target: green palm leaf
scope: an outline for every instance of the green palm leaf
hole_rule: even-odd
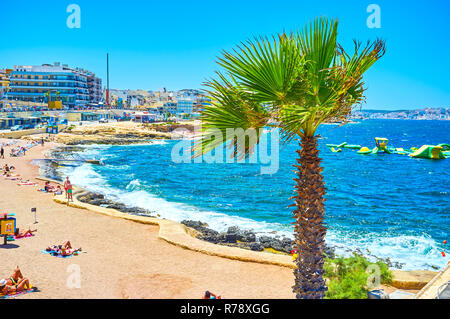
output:
[[[253,94],[253,99],[266,103],[280,102],[284,101],[295,81],[304,62],[297,49],[293,40],[293,35],[287,35],[283,33],[275,37],[271,40],[267,38],[260,38],[244,43],[231,53],[224,52],[224,57],[219,59],[218,64],[222,66],[234,77],[238,80],[243,89],[247,90]]]
[[[211,102],[202,112],[202,124],[201,135],[194,146],[194,152],[193,156],[198,156],[212,150],[216,147],[230,140],[233,148],[235,156],[247,157],[251,154],[254,147],[259,140],[263,127],[268,124],[269,115],[263,106],[254,100],[252,95],[239,88],[235,81],[226,79],[222,74],[218,73],[220,80],[211,80],[206,85],[212,89],[207,91],[210,96]]]

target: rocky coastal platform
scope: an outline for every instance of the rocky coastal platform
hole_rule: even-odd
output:
[[[184,220],[181,223],[198,231],[197,238],[216,244],[238,247],[255,251],[262,251],[286,254],[290,254],[293,249],[293,240],[285,237],[278,238],[267,236],[259,236],[258,238],[256,233],[250,230],[244,230],[236,226],[230,226],[226,232],[219,232],[207,227],[209,225],[200,221]],[[334,258],[334,248],[327,246],[325,252],[328,257]]]
[[[193,135],[194,131],[194,122],[172,123],[162,123],[144,124],[127,121],[125,122],[119,122],[79,125],[70,125],[58,134],[51,136],[52,141],[67,145],[105,144],[119,145],[123,145],[141,143],[151,140],[158,139],[170,139],[182,137],[189,137]],[[25,135],[21,139],[30,140],[40,140],[44,134]]]

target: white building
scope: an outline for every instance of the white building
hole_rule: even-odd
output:
[[[177,114],[190,114],[193,112],[193,108],[194,102],[192,99],[181,99],[177,101]]]

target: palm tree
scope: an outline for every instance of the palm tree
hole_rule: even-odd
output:
[[[271,38],[263,37],[245,42],[231,52],[224,52],[218,63],[226,72],[217,72],[218,78],[206,81],[207,92],[211,100],[211,106],[206,106],[202,114],[202,136],[195,145],[193,156],[204,154],[227,141],[234,149],[235,156],[248,157],[260,139],[262,128],[268,126],[280,128],[283,143],[287,143],[295,139],[299,141],[298,157],[294,166],[296,170],[294,201],[294,247],[299,252],[295,262],[297,267],[294,271],[295,280],[293,290],[297,298],[315,299],[324,297],[326,289],[323,271],[326,228],[324,224],[324,206],[326,190],[324,184],[316,130],[321,123],[338,120],[345,122],[353,107],[365,101],[363,75],[385,52],[384,41],[377,39],[363,47],[355,41],[355,50],[349,55],[337,42],[337,21],[324,18],[317,18],[300,31],[288,34],[282,33]],[[230,136],[226,134],[228,128],[240,128],[254,131],[257,137],[253,140],[248,138],[240,139],[238,135]],[[223,140],[213,138],[218,129],[222,134]]]

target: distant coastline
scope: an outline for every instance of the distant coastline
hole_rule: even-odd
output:
[[[349,119],[352,120],[381,119],[392,119],[415,120],[450,120],[450,108],[422,108],[424,109],[402,110],[357,110],[353,111]]]

